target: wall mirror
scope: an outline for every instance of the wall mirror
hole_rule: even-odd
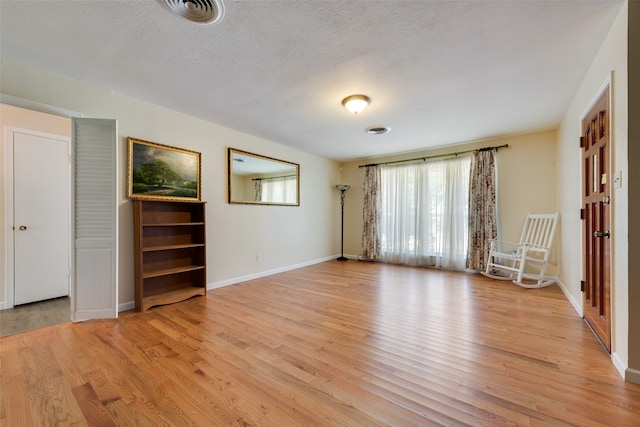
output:
[[[229,203],[299,206],[299,165],[294,163],[236,149],[228,148],[228,197]]]

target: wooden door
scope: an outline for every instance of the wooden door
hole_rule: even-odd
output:
[[[581,141],[583,157],[583,224],[584,242],[583,255],[584,275],[583,302],[584,318],[610,353],[611,349],[610,273],[610,250],[612,237],[610,233],[610,210],[612,177],[610,171],[609,88],[607,88],[582,121],[582,136]]]
[[[42,134],[25,130],[12,132],[14,172],[13,182],[14,214],[14,303],[16,305],[69,295],[70,262],[70,142],[68,137]]]

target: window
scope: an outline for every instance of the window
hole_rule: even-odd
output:
[[[380,221],[381,257],[383,261],[415,265],[433,266],[464,270],[468,245],[469,181],[471,159],[470,155],[443,160],[409,164],[382,166],[380,172]]]
[[[261,201],[267,201],[277,203],[297,203],[297,180],[295,176],[289,177],[261,179]]]

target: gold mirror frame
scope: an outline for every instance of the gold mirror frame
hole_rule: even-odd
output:
[[[228,147],[228,202],[232,204],[252,204],[263,205],[300,206],[300,183],[299,164]]]

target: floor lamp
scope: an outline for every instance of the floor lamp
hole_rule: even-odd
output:
[[[339,184],[335,186],[341,193],[341,256],[336,259],[339,261],[345,261],[348,259],[344,255],[344,204],[345,192],[350,188],[350,184]]]

